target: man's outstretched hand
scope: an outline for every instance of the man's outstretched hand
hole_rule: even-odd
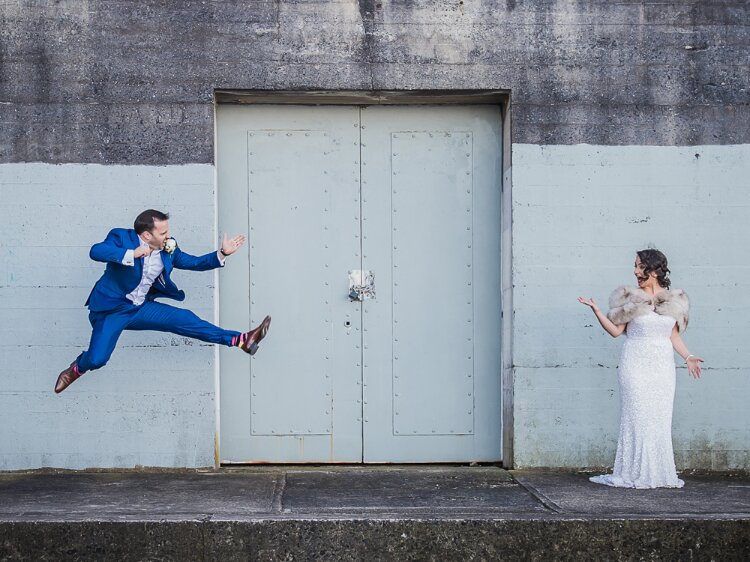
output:
[[[246,239],[246,235],[237,235],[230,239],[228,238],[226,233],[224,233],[221,248],[221,252],[225,255],[230,255],[234,253],[245,243]]]

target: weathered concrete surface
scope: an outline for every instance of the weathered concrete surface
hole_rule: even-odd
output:
[[[562,473],[526,472],[518,471],[513,473],[515,480],[531,491],[549,507],[561,513],[591,516],[650,516],[669,517],[693,516],[703,518],[750,517],[750,479],[734,477],[720,478],[702,475],[682,477],[686,482],[685,488],[677,489],[636,490],[612,488],[590,483],[585,476]]]
[[[124,472],[0,473],[0,521],[153,521],[193,519],[229,520],[308,518],[478,518],[553,518],[582,516],[600,518],[684,517],[694,519],[750,519],[750,479],[746,476],[685,476],[686,485],[683,489],[622,490],[589,483],[587,473],[508,471],[495,467],[409,467],[393,466],[371,467],[291,467],[275,466],[196,472]]]
[[[82,162],[160,164],[213,161],[213,92],[215,88],[280,90],[507,89],[513,93],[513,141],[537,144],[727,144],[748,142],[750,138],[747,3],[742,0],[580,2],[489,0],[483,2],[428,0],[405,2],[382,0],[185,1],[176,6],[156,0],[138,2],[103,0],[53,3],[15,0],[0,5],[0,119],[5,133],[0,141],[0,161]]]
[[[470,559],[647,559],[742,560],[750,556],[750,478],[688,477],[684,490],[618,490],[589,483],[584,474],[510,473],[491,467],[282,468],[270,467],[207,473],[129,473],[5,474],[0,476],[0,560],[56,559],[77,560],[218,560],[335,559],[339,560]]]
[[[49,560],[138,562],[144,560],[176,561],[323,560],[359,561],[372,560],[571,560],[715,560],[744,562],[750,553],[747,521],[566,520],[385,520],[381,519],[295,520],[271,520],[225,521],[142,522],[0,523],[0,558],[4,561]]]
[[[283,511],[294,514],[318,515],[322,508],[329,513],[368,514],[381,514],[385,512],[397,517],[409,514],[420,517],[441,515],[447,517],[462,514],[468,516],[481,514],[540,513],[545,511],[544,507],[514,482],[507,472],[494,468],[448,469],[443,468],[385,468],[337,469],[287,471],[283,496]]]

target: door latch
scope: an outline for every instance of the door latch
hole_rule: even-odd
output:
[[[368,270],[350,270],[348,275],[349,281],[349,299],[353,302],[360,302],[369,299],[375,299],[374,274]]]

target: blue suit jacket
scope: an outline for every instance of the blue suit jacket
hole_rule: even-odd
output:
[[[140,284],[143,270],[143,258],[135,258],[133,266],[122,265],[126,250],[137,248],[141,244],[135,230],[118,228],[110,231],[105,240],[92,246],[90,252],[90,258],[107,264],[105,272],[93,288],[85,304],[92,311],[101,312],[111,310],[130,302],[125,296],[130,293]],[[156,279],[146,297],[148,301],[160,297],[170,298],[180,301],[184,300],[185,294],[170,280],[170,274],[174,268],[198,271],[211,270],[222,266],[216,252],[211,253],[198,257],[187,254],[178,247],[172,254],[162,251],[161,256],[164,267],[162,274]]]

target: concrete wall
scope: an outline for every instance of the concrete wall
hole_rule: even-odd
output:
[[[213,464],[214,404],[213,347],[191,339],[153,332],[125,332],[106,368],[85,375],[85,384],[75,384],[58,397],[52,391],[57,374],[88,346],[90,327],[84,303],[104,265],[88,259],[88,246],[103,239],[112,226],[132,227],[134,216],[147,207],[166,208],[175,216],[170,222],[173,235],[185,250],[198,255],[215,249],[213,169],[211,165],[161,166],[0,164],[0,241],[0,354],[3,370],[0,404],[3,419],[0,434],[0,470],[48,467],[208,466]],[[204,318],[213,319],[214,272],[175,272],[173,279],[189,295],[183,304]]]
[[[507,89],[512,101],[514,340],[514,463],[520,466],[574,466],[611,464],[617,424],[615,367],[620,343],[600,333],[575,297],[584,292],[604,301],[613,286],[629,281],[634,250],[655,243],[670,256],[676,286],[686,288],[693,300],[693,320],[686,338],[692,349],[704,355],[710,368],[701,382],[689,381],[681,370],[674,414],[678,466],[722,469],[749,466],[750,417],[739,408],[748,402],[747,356],[740,344],[748,338],[746,276],[748,224],[742,217],[750,203],[747,161],[750,144],[747,3],[743,1],[663,1],[462,0],[260,0],[248,2],[71,0],[54,3],[20,0],[0,4],[0,253],[0,360],[7,367],[0,392],[0,408],[8,420],[0,436],[0,470],[44,466],[205,466],[214,462],[214,365],[211,347],[128,333],[110,364],[87,384],[56,397],[49,391],[57,374],[85,345],[89,330],[82,302],[101,268],[87,260],[86,249],[114,226],[128,226],[138,209],[163,206],[174,214],[173,230],[183,246],[196,253],[214,248],[213,93],[215,88],[285,90]],[[208,317],[213,309],[211,273],[179,276],[189,295],[185,305]]]
[[[612,466],[619,421],[619,396],[616,373],[622,338],[614,340],[602,330],[590,310],[577,302],[577,296],[593,296],[605,310],[610,292],[620,284],[632,284],[635,250],[656,246],[668,255],[674,287],[685,289],[691,300],[691,322],[683,337],[691,352],[707,360],[701,380],[691,379],[678,357],[677,384],[673,423],[673,438],[677,467],[724,470],[750,467],[750,382],[750,355],[746,348],[750,326],[750,249],[746,242],[750,204],[750,149],[749,145],[676,147],[548,146],[517,144],[513,148],[514,274],[515,462],[520,466]]]
[[[213,161],[213,120],[212,95],[215,88],[357,90],[463,88],[511,89],[514,106],[513,142],[536,144],[674,145],[745,143],[749,139],[747,5],[744,0],[623,0],[615,3],[608,0],[253,0],[245,1],[79,0],[60,1],[6,0],[0,8],[1,48],[0,117],[5,132],[0,142],[0,161],[80,162],[157,164],[208,163]]]

